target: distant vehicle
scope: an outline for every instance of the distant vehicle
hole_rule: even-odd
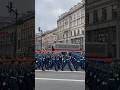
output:
[[[53,48],[57,50],[83,50],[81,49],[79,44],[72,44],[60,43],[55,43],[57,44],[50,45],[49,44],[48,49],[52,49]]]

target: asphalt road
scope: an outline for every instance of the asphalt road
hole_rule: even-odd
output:
[[[70,71],[62,71],[64,72],[60,71],[59,72],[51,71],[47,71],[43,72],[38,70],[36,71],[35,72],[35,90],[85,90],[85,72],[83,71],[72,72]]]

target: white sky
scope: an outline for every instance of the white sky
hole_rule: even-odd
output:
[[[82,0],[35,0],[35,28],[37,33],[38,31],[38,27],[40,26],[43,31],[51,30],[55,28],[56,26],[57,28],[57,22],[58,16],[59,16],[63,13],[67,11],[73,6]]]

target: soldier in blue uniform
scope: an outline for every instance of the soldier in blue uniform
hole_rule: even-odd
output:
[[[64,56],[63,57],[62,62],[62,66],[61,70],[63,71],[66,65],[68,65],[68,68],[72,71],[73,71],[71,65],[71,63],[70,58],[71,60],[70,56],[66,55]]]
[[[58,61],[57,66],[58,64],[58,69],[61,70],[62,64],[62,57],[63,59],[62,55],[58,55]]]
[[[38,66],[40,70],[40,66],[42,70],[45,71],[45,69],[44,65],[45,67],[44,63],[44,59],[41,55],[38,59]]]
[[[54,67],[55,71],[58,71],[57,62],[57,58],[54,54],[51,59],[52,59],[50,67],[52,70]]]
[[[80,59],[80,64],[82,69],[85,69],[85,59],[86,58],[82,57]]]
[[[73,66],[76,71],[78,71],[78,58],[74,57],[76,56],[71,56],[71,61]]]

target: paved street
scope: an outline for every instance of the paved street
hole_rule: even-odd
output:
[[[36,79],[35,83],[36,87],[35,85],[35,90],[85,90],[85,82],[84,78],[85,80],[85,75],[84,71],[76,71],[78,72],[74,71],[76,72],[66,71],[61,71],[57,72],[53,71],[47,71],[43,72],[39,70],[36,70],[35,72],[36,76],[35,74],[35,81]]]

